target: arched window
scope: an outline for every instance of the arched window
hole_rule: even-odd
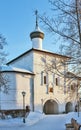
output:
[[[42,70],[41,75],[41,85],[46,84],[48,84],[48,73],[44,73]]]

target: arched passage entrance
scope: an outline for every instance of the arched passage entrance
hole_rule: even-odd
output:
[[[67,113],[73,111],[73,107],[71,102],[69,102],[67,103],[66,104],[65,108],[66,112]]]
[[[57,114],[58,112],[58,106],[57,102],[51,99],[49,100],[47,100],[44,105],[43,110],[44,113],[47,114]]]

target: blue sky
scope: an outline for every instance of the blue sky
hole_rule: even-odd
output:
[[[6,47],[6,52],[8,52],[9,53],[8,58],[10,60],[18,56],[26,51],[31,48],[32,48],[32,44],[29,34],[34,30],[35,26],[35,18],[34,11],[37,9],[40,14],[43,14],[45,12],[51,14],[49,13],[50,9],[50,6],[48,2],[48,0],[0,0],[0,33],[4,35],[8,44]],[[52,44],[53,40],[45,30],[43,30],[43,27],[40,22],[39,25],[39,26],[44,33],[45,33],[45,37],[43,43],[43,48],[51,51],[55,51],[56,50],[55,46],[57,45]]]

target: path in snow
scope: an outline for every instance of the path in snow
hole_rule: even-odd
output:
[[[44,117],[41,121],[40,119],[40,123],[39,121],[38,123],[33,125],[33,126],[28,127],[28,130],[65,130],[65,116],[63,115],[48,115],[48,117],[47,115],[45,119]]]
[[[32,125],[28,126],[25,122],[25,124],[21,123],[12,125],[14,124],[11,125],[13,126],[9,125],[11,126],[6,125],[8,126],[5,125],[0,127],[0,130],[65,130],[65,115],[46,115],[45,118],[42,119],[36,123]]]

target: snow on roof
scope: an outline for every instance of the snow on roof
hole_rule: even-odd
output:
[[[11,66],[6,65],[2,65],[1,67],[0,65],[0,71],[5,72],[9,72],[7,71],[11,72],[13,71],[16,72],[20,72],[25,73],[34,74],[34,73],[28,70],[24,69]]]

